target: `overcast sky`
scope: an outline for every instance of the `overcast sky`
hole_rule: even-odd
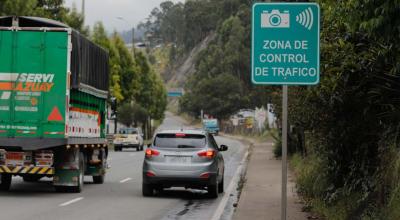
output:
[[[119,31],[126,30],[130,29],[132,26],[136,26],[139,22],[143,21],[150,13],[153,8],[159,6],[159,4],[166,0],[85,0],[86,8],[86,18],[85,22],[87,26],[88,25],[93,26],[94,23],[98,21],[102,21],[108,31],[112,31],[115,29]],[[65,0],[65,4],[71,8],[74,3],[80,12],[81,10],[82,0]],[[182,0],[171,0],[174,2],[184,1]],[[117,17],[123,17],[124,20],[117,19]]]

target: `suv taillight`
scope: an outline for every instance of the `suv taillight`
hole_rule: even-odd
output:
[[[146,157],[158,156],[160,153],[159,151],[152,149],[147,148],[145,153]]]
[[[216,154],[215,150],[213,150],[209,149],[209,150],[199,152],[198,155],[198,156],[202,157],[213,158]]]

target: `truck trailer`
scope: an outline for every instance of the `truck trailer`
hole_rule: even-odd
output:
[[[50,177],[56,191],[69,192],[81,192],[85,176],[93,176],[93,182],[100,184],[104,182],[107,165],[108,145],[105,137],[106,117],[106,106],[108,95],[109,59],[107,51],[98,46],[79,33],[63,23],[43,18],[18,16],[0,17],[0,190],[9,190],[13,176],[21,176],[24,181],[30,182],[37,181],[44,177]]]

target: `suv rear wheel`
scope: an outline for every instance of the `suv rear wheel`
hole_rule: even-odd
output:
[[[222,179],[220,183],[218,185],[218,193],[223,193],[224,191],[224,177],[222,177]]]
[[[215,180],[217,181],[213,184],[207,186],[208,197],[209,196],[211,198],[217,198],[218,196],[219,191],[219,187],[218,180]]]
[[[154,189],[152,185],[143,183],[142,186],[142,192],[143,196],[147,197],[152,196],[153,196],[154,192]]]

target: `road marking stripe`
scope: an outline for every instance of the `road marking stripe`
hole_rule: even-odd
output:
[[[127,178],[122,180],[121,179],[120,183],[124,183],[128,181],[132,180],[132,178]]]
[[[76,198],[61,204],[58,206],[61,207],[68,206],[69,205],[77,202],[83,199],[85,197],[80,197]]]
[[[240,163],[229,185],[224,194],[224,195],[219,204],[211,219],[212,220],[218,220],[222,217],[222,213],[223,214],[228,201],[231,193],[235,190],[236,187],[235,187],[238,183],[239,179],[247,159],[249,153],[248,148]]]

